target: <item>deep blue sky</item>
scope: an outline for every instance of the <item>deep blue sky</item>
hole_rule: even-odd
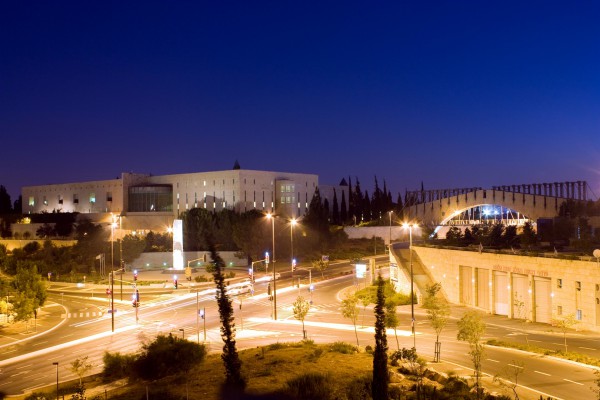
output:
[[[587,179],[596,195],[600,195],[600,10],[599,2],[533,2],[441,1],[383,2],[192,1],[162,2],[82,1],[34,2],[0,1],[0,181],[15,200],[21,186],[114,178],[123,171],[164,174],[230,169],[238,158],[242,168],[317,173],[321,183],[338,183],[342,177],[356,176],[371,194],[374,174],[394,192],[420,188],[465,187]]]

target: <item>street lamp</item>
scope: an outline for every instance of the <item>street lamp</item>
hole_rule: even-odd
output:
[[[391,254],[391,234],[392,228],[392,215],[393,211],[389,211],[389,242],[388,244],[389,254]]]
[[[275,257],[275,236],[274,231],[275,233],[274,227],[275,215],[270,213],[267,214],[267,219],[270,219],[272,224],[272,249],[273,271],[273,319],[277,321],[277,314],[276,293],[276,280]]]
[[[294,257],[293,238],[293,229],[296,224],[297,224],[297,220],[294,218],[292,218],[290,222],[290,229],[291,249],[291,259],[292,267],[294,264]],[[292,269],[292,279],[293,277],[293,267]]]
[[[407,223],[403,224],[404,228],[409,228],[409,254],[410,276],[410,287],[411,309],[411,328],[413,339],[413,346],[416,350],[415,321],[414,312],[414,291],[413,287],[414,283],[413,269],[412,252],[412,228],[418,225],[414,224],[410,224]]]
[[[185,339],[185,335],[184,330],[183,328],[179,328],[179,331],[183,332],[182,333],[182,339]]]
[[[56,396],[57,400],[59,400],[59,381],[58,368],[59,362],[53,362],[53,366],[54,364],[56,367]]]

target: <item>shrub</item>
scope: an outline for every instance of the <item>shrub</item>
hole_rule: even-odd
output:
[[[393,367],[399,365],[399,361],[403,361],[416,362],[417,360],[417,356],[416,349],[413,348],[411,349],[402,348],[402,349],[395,351],[390,357],[390,362]]]
[[[129,373],[135,359],[135,355],[123,355],[118,352],[114,353],[105,352],[103,358],[104,367],[103,370],[102,375],[105,381],[120,379],[129,376]]]
[[[372,382],[372,374],[368,374],[358,378],[354,380],[349,383],[346,389],[346,396],[347,400],[368,400],[372,399],[372,388],[371,390]]]
[[[143,379],[152,380],[186,371],[195,365],[203,361],[206,355],[206,349],[204,345],[200,345],[180,338],[175,337],[169,334],[168,336],[160,335],[151,343],[143,345],[142,349],[142,353],[135,361],[133,366],[134,373]]]
[[[322,348],[317,348],[308,356],[308,360],[312,362],[316,362],[323,354],[324,352]]]
[[[365,352],[369,354],[372,354],[373,353],[373,349],[371,345],[367,345],[365,348]]]
[[[286,394],[299,399],[308,400],[326,400],[332,398],[331,395],[333,388],[329,378],[324,374],[314,372],[310,372],[291,379],[286,382]]]
[[[343,342],[338,342],[340,341],[333,343],[330,348],[330,351],[345,354],[353,354],[357,352],[358,350],[356,346]]]

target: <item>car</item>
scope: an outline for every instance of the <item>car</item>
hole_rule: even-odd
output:
[[[230,295],[237,295],[250,293],[252,290],[252,286],[247,284],[241,284],[243,285],[231,286],[227,288],[227,293]]]

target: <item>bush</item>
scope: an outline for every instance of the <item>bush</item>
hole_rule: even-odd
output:
[[[118,352],[114,353],[105,352],[103,358],[104,368],[102,374],[105,381],[115,380],[123,378],[128,376],[134,361],[135,361],[135,355],[122,355]]]
[[[353,354],[357,352],[358,352],[358,350],[356,346],[343,342],[337,342],[333,343],[330,348],[330,351],[345,354]]]
[[[135,361],[133,367],[134,373],[143,379],[152,380],[186,371],[195,365],[203,361],[206,355],[206,349],[204,345],[200,345],[174,336],[170,334],[168,336],[160,335],[151,343],[143,345],[142,349],[142,353]]]
[[[372,399],[372,374],[368,374],[358,378],[349,383],[346,389],[346,396],[347,400],[368,400]]]
[[[399,365],[399,361],[403,361],[416,362],[417,360],[417,356],[416,349],[413,348],[411,349],[402,348],[402,349],[395,351],[390,357],[390,362],[393,367]]]
[[[333,388],[329,378],[325,374],[310,372],[291,379],[286,382],[286,394],[298,399],[309,400],[326,400],[332,398]]]

